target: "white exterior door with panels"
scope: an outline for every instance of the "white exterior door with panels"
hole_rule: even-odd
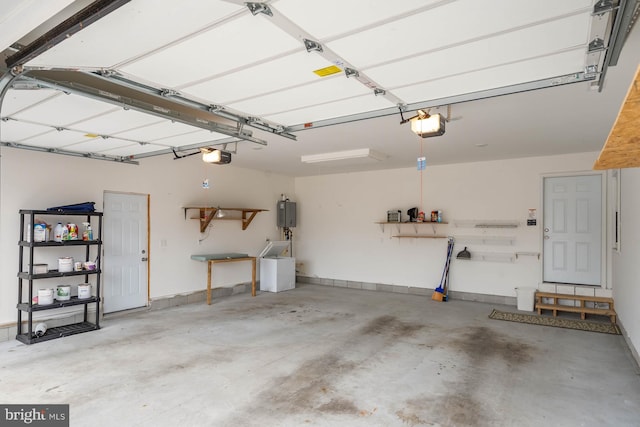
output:
[[[104,193],[104,312],[107,313],[147,306],[148,300],[148,197],[144,195],[116,193]]]
[[[602,175],[582,175],[578,176],[544,178],[543,271],[543,281],[548,282],[584,285],[601,285],[602,269]]]

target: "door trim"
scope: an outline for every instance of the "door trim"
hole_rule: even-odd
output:
[[[544,232],[544,211],[545,207],[544,200],[544,183],[546,178],[576,177],[578,176],[595,175],[600,176],[601,181],[601,271],[600,286],[594,285],[589,285],[569,284],[559,283],[559,285],[564,285],[578,287],[584,286],[591,288],[611,289],[611,257],[609,257],[607,249],[611,246],[611,237],[608,232],[611,226],[611,218],[608,214],[608,197],[609,189],[606,171],[599,171],[588,170],[584,171],[547,173],[540,174],[540,200],[541,212],[540,216],[541,220],[538,232],[539,245],[542,263],[539,272],[539,282],[543,284],[557,284],[554,282],[548,282],[544,281],[544,242],[543,238]]]
[[[139,307],[130,310],[138,310],[142,308],[148,308],[150,304],[150,271],[151,257],[150,248],[151,244],[150,211],[150,194],[148,193],[125,192],[121,191],[103,190],[103,211],[104,209],[104,195],[108,193],[111,194],[130,195],[139,196],[146,196],[147,204],[147,235],[146,250],[148,259],[147,264],[147,299],[144,307]],[[103,315],[104,317],[104,296],[101,296],[101,303]],[[104,260],[104,244],[101,255]],[[109,315],[119,312],[114,312],[112,313],[106,313]],[[103,290],[104,292],[104,286],[102,286]]]

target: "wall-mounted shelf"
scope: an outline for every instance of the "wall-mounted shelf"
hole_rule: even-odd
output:
[[[455,227],[474,228],[516,228],[520,225],[519,221],[515,220],[454,220]]]
[[[458,260],[467,261],[475,261],[496,262],[500,262],[513,263],[516,259],[516,253],[492,252],[483,252],[471,251],[471,258],[457,258]]]
[[[441,239],[445,239],[449,236],[437,235],[422,235],[415,234],[411,235],[395,235],[390,237],[397,238],[422,238]]]
[[[211,207],[183,207],[186,220],[188,210],[196,210],[199,212],[199,216],[191,219],[198,219],[200,223],[200,232],[204,232],[212,221],[227,220],[240,220],[242,223],[242,230],[246,230],[258,212],[269,211],[265,209],[241,208]],[[241,212],[241,217],[230,217],[226,216],[221,218],[216,217],[218,210],[220,210],[226,213],[235,212]]]
[[[432,237],[436,235],[436,225],[447,225],[447,222],[432,222],[428,221],[422,222],[389,222],[383,221],[375,223],[380,225],[383,233],[386,225],[395,225],[397,228],[397,234],[404,236],[401,232],[402,226],[408,225],[412,225],[414,229],[415,235],[413,236],[405,236],[408,237],[417,237],[418,235],[419,229],[423,229],[423,227],[428,225],[432,226],[433,236],[427,236]],[[398,236],[391,236],[394,237],[400,237]],[[446,238],[446,236],[442,236],[442,237]]]
[[[516,236],[507,236],[485,235],[468,235],[460,236],[456,235],[455,238],[456,242],[460,242],[471,243],[496,246],[505,245],[514,245],[516,240]]]
[[[526,256],[530,256],[537,257],[537,259],[540,259],[540,253],[538,252],[515,252],[517,253],[515,255],[517,260],[520,257]]]

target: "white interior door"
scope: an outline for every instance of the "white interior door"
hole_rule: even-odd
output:
[[[116,193],[104,193],[104,294],[104,312],[107,313],[146,306],[148,302],[148,274],[147,270],[148,254],[148,209],[147,196],[143,195]]]
[[[589,285],[601,285],[602,264],[602,175],[583,175],[567,177],[552,177],[544,178],[544,188],[543,281],[550,282]]]

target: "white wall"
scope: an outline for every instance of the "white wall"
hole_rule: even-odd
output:
[[[613,255],[613,274],[614,284],[613,289],[616,311],[620,321],[624,327],[629,339],[637,352],[640,347],[640,311],[638,307],[640,300],[640,225],[638,220],[640,216],[640,195],[637,190],[640,186],[640,168],[622,169],[620,182],[621,188],[621,229],[620,240],[621,248],[620,252]]]
[[[486,235],[515,236],[515,244],[510,246],[490,246],[464,243],[456,244],[454,255],[466,245],[473,252],[541,252],[541,227],[526,227],[529,208],[538,209],[538,224],[541,223],[541,187],[543,174],[591,170],[597,153],[580,154],[427,167],[422,176],[414,168],[385,171],[297,178],[295,187],[300,219],[294,240],[296,244],[295,256],[305,276],[365,282],[432,288],[439,284],[446,254],[446,239],[399,239],[390,237],[398,233],[395,226],[385,226],[384,233],[375,222],[384,220],[388,209],[401,209],[403,214],[411,207],[420,206],[421,186],[424,212],[441,209],[448,224],[436,226],[439,235],[475,235],[479,230],[454,227],[454,220],[474,219],[487,220],[518,220],[521,225],[517,229],[483,230]],[[451,269],[451,290],[490,295],[515,296],[515,286],[537,286],[541,278],[541,260],[528,256],[512,262],[453,261]],[[414,232],[411,225],[403,225],[402,232]],[[422,226],[421,231],[430,232],[430,226]]]
[[[97,210],[101,211],[104,191],[129,192],[150,195],[150,268],[151,298],[190,292],[206,288],[206,264],[190,260],[190,255],[196,253],[239,252],[257,255],[264,246],[266,239],[279,239],[276,223],[276,203],[281,193],[292,194],[295,181],[290,177],[238,168],[231,165],[206,165],[197,155],[176,161],[169,155],[145,159],[137,166],[12,149],[2,148],[0,160],[0,303],[0,325],[16,322],[18,247],[20,209],[44,209],[53,206],[86,201],[95,201]],[[247,230],[243,231],[239,221],[219,221],[209,230],[209,237],[200,244],[196,242],[201,237],[197,220],[185,220],[182,206],[197,205],[258,208],[270,210],[258,214]],[[213,282],[214,286],[231,285],[250,281],[250,263],[237,263],[216,269]],[[201,184],[207,177],[212,187],[205,191]],[[163,240],[167,242],[166,247],[160,247]]]

